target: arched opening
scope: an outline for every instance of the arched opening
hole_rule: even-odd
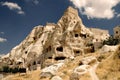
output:
[[[49,46],[48,49],[48,51],[51,51],[51,46]]]
[[[81,37],[86,38],[87,37],[86,34],[80,34]]]
[[[79,50],[74,50],[74,52],[75,56],[79,56],[81,53],[81,51]]]
[[[40,64],[40,61],[37,61],[37,64]]]
[[[48,57],[48,59],[52,59],[52,57]]]
[[[27,54],[27,51],[25,51],[25,54]]]
[[[63,52],[63,47],[61,46],[59,47],[57,47],[56,50],[60,52]]]
[[[33,37],[33,40],[36,40],[36,37]]]
[[[36,62],[34,60],[33,65],[36,65]]]
[[[81,60],[79,63],[79,66],[84,64],[83,63]]]
[[[75,37],[78,37],[80,35],[76,34],[75,33]]]
[[[118,34],[118,31],[116,31],[116,34]]]

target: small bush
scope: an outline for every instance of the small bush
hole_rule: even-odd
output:
[[[8,66],[3,66],[3,72],[7,73],[11,71],[10,70]]]
[[[19,72],[22,73],[26,73],[26,68],[19,68]]]
[[[1,68],[0,71],[0,72],[11,73],[18,73],[18,72],[22,73],[26,73],[26,68],[19,68],[17,67],[13,68],[9,68],[9,66],[3,66],[2,70]]]
[[[19,72],[19,68],[13,68],[15,69],[11,69],[13,70],[10,72],[15,73]]]
[[[109,39],[103,41],[103,45],[116,45],[120,42],[119,39],[116,39],[112,36],[110,36]]]
[[[0,68],[0,72],[2,72],[2,68]]]

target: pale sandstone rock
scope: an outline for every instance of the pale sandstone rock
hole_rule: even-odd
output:
[[[54,64],[50,66],[43,69],[42,68],[42,72],[49,72],[53,74],[54,75],[55,75],[58,69],[64,65],[64,63],[56,63],[58,64]]]
[[[115,52],[117,50],[118,46],[114,46],[104,45],[99,51],[101,54],[109,52]]]
[[[50,80],[64,80],[59,76],[56,76],[52,77],[52,79]]]
[[[92,51],[95,51],[93,50],[94,48],[92,47],[97,47],[92,45],[90,45],[95,43],[94,41],[96,38],[100,40],[99,43],[102,40],[106,39],[108,37],[108,33],[105,32],[107,31],[103,31],[104,34],[100,34],[94,35],[97,33],[93,33],[97,30],[95,29],[90,29],[84,26],[81,19],[78,14],[78,11],[75,9],[71,7],[68,7],[68,8],[64,13],[63,15],[57,23],[58,24],[51,23],[47,23],[47,25],[45,26],[36,26],[26,38],[18,45],[9,52],[9,59],[15,63],[20,60],[25,64],[23,66],[27,68],[27,67],[30,68],[30,66],[38,64],[40,64],[41,68],[43,68],[47,65],[45,65],[46,60],[50,60],[52,62],[49,62],[50,64],[55,62],[53,61],[65,60],[63,59],[79,56],[83,56],[83,55]],[[96,31],[102,32],[102,30],[98,30]],[[98,45],[97,45],[98,48],[100,46]]]
[[[54,64],[48,67],[43,68],[41,72],[41,75],[39,76],[44,77],[49,77],[53,76],[57,74],[59,68],[60,69],[63,65],[64,67],[64,63],[56,63],[58,64]]]
[[[80,75],[87,73],[89,67],[90,69],[90,66],[88,65],[82,65],[77,67],[76,67],[73,72],[74,73]]]

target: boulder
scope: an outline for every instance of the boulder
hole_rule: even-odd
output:
[[[81,75],[87,73],[88,69],[90,66],[88,65],[82,65],[77,67],[76,67],[73,72],[75,74]]]
[[[53,76],[57,74],[59,68],[60,69],[63,65],[64,67],[64,63],[58,63],[54,64],[48,67],[43,68],[41,72],[41,75],[39,76],[44,77],[49,77]]]
[[[101,54],[109,52],[115,52],[117,50],[118,46],[114,46],[104,45],[99,51]]]
[[[52,77],[52,79],[50,80],[64,80],[59,76],[56,76]]]

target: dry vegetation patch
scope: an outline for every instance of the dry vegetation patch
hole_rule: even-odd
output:
[[[96,73],[97,71],[97,74],[100,79],[101,80],[120,80],[120,57],[119,59],[120,51],[120,46],[117,51],[108,59],[101,62],[98,67]]]

